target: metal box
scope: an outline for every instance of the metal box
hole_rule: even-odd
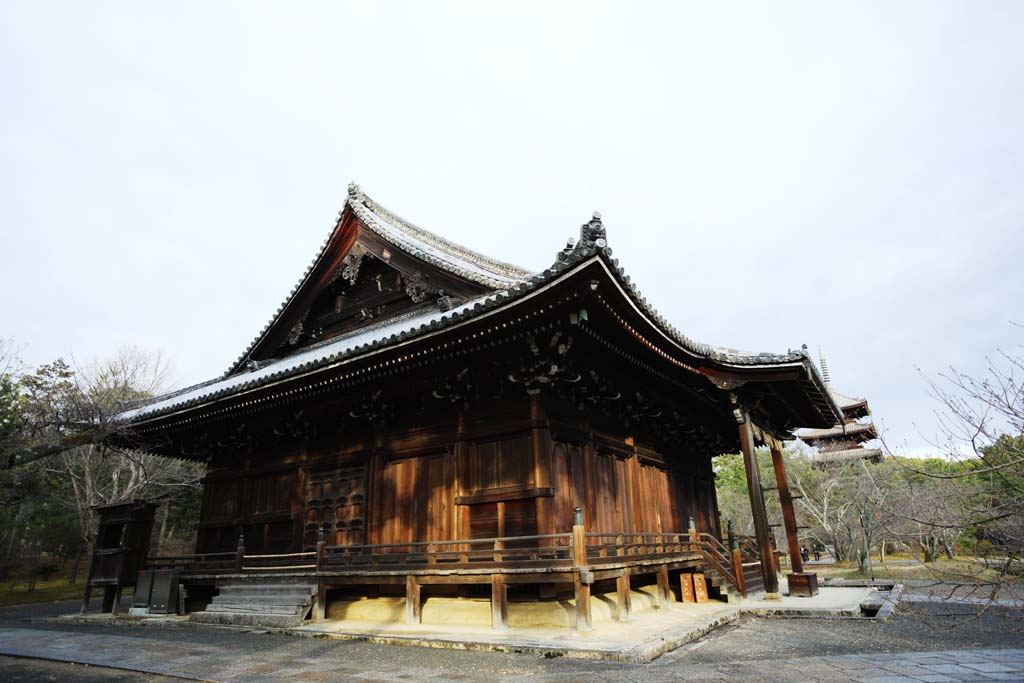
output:
[[[168,614],[176,612],[179,578],[178,571],[156,570],[153,575],[149,610],[150,614]]]

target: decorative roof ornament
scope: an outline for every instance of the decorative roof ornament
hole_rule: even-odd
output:
[[[598,248],[603,248],[607,246],[607,237],[601,214],[595,210],[592,215],[592,219],[580,227],[580,238],[576,248],[583,250],[592,250]]]
[[[822,375],[822,377],[826,386],[830,387],[830,376],[826,359],[824,353],[819,345],[819,358]]]
[[[356,182],[353,181],[348,184],[348,195],[351,200],[357,202],[362,202],[364,197],[363,192],[361,188]]]

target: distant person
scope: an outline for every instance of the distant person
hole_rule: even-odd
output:
[[[803,562],[808,562],[809,560],[809,552],[806,546],[801,549],[801,555]]]
[[[815,561],[818,562],[821,560],[821,554],[819,546],[816,543],[813,547],[813,553]]]

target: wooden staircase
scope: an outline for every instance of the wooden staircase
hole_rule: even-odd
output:
[[[264,579],[251,581],[241,580],[226,583],[218,587],[218,593],[204,611],[192,614],[191,621],[201,623],[258,627],[287,628],[301,625],[310,612],[316,591],[316,584],[283,580]]]
[[[741,544],[739,550],[739,568],[733,554],[713,535],[701,533],[697,535],[697,541],[702,558],[702,570],[708,580],[709,588],[713,595],[727,602],[735,601],[741,597],[765,591],[761,564],[757,555],[751,555],[751,549]]]

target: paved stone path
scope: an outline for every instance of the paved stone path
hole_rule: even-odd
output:
[[[491,683],[497,679],[505,683],[560,681],[567,683],[644,681],[655,683],[695,680],[753,681],[775,683],[858,681],[866,683],[895,683],[1006,680],[1024,682],[1024,649],[980,649],[928,652],[905,652],[831,656],[812,656],[702,665],[676,658],[675,665],[617,665],[567,661],[551,662],[537,658],[494,655],[486,669],[440,667],[430,661],[438,655],[424,653],[420,666],[401,657],[399,662],[384,656],[368,667],[365,661],[349,661],[344,647],[328,642],[302,644],[304,639],[251,635],[265,646],[242,651],[203,642],[202,637],[186,640],[166,640],[129,635],[116,628],[104,633],[17,627],[0,629],[0,654],[106,666],[116,660],[122,668],[189,679],[244,683],[287,681],[294,683],[371,683],[375,681],[441,683]],[[319,656],[311,656],[310,647],[319,648]],[[452,662],[480,662],[455,657]]]

